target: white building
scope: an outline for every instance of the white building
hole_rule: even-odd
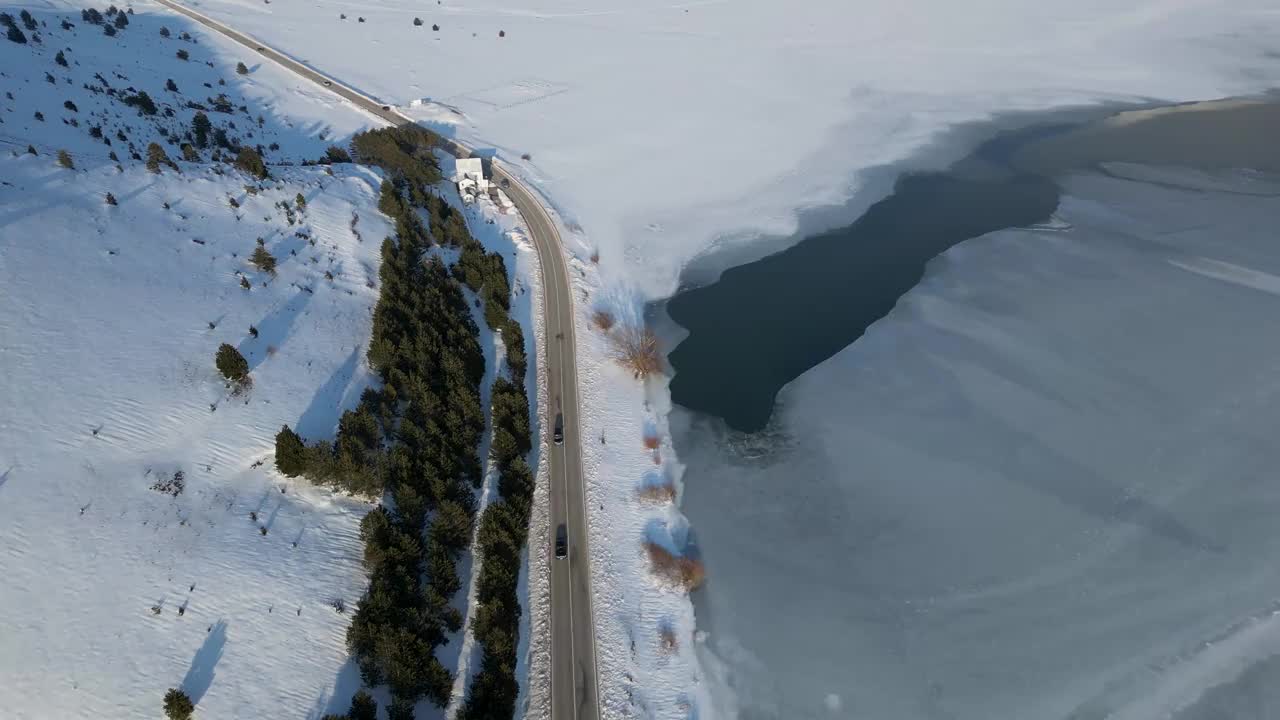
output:
[[[454,180],[457,184],[459,192],[464,203],[471,203],[482,193],[487,192],[490,183],[485,179],[481,158],[461,158],[456,161]]]

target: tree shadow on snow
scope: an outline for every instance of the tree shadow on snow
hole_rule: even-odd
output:
[[[350,707],[351,698],[362,686],[362,681],[357,665],[353,659],[348,659],[341,668],[335,678],[332,689],[327,693],[323,693],[319,696],[306,716],[306,720],[319,720],[327,715],[344,715]]]
[[[312,293],[303,291],[278,306],[255,325],[259,333],[258,337],[247,337],[241,341],[238,349],[248,362],[251,371],[257,368],[267,357],[269,348],[280,347],[290,334],[292,327],[299,315],[303,314],[312,297]]]
[[[198,704],[210,687],[214,679],[216,666],[222,656],[226,641],[227,622],[219,620],[208,633],[204,642],[193,658],[191,665],[181,684],[181,688],[189,695],[193,703]]]
[[[345,361],[333,372],[329,378],[316,392],[307,408],[299,418],[293,430],[303,437],[310,439],[327,439],[334,434],[347,390],[354,376],[360,357],[360,347],[353,349]]]

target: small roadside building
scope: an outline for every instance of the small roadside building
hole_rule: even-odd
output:
[[[488,191],[489,184],[484,175],[482,160],[478,158],[461,158],[456,161],[454,181],[457,185],[463,202],[469,204],[475,200],[480,194]]]

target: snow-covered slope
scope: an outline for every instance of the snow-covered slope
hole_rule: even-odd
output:
[[[363,114],[303,89],[267,65],[236,75],[238,53],[174,16],[136,12],[114,38],[80,20],[80,5],[30,6],[42,44],[0,41],[1,138],[0,173],[0,397],[0,628],[0,716],[20,719],[157,717],[166,688],[184,687],[205,717],[306,717],[344,708],[360,679],[348,662],[344,638],[349,616],[334,605],[353,606],[365,589],[357,524],[369,505],[278,476],[272,459],[274,433],[286,422],[311,438],[331,436],[340,410],[354,406],[370,378],[364,358],[377,287],[378,246],[390,227],[376,208],[380,175],[359,166],[271,167],[272,179],[261,182],[206,160],[152,174],[127,151],[188,127],[194,110],[181,104],[225,93],[238,111],[209,117],[248,143],[279,144],[268,161],[309,159],[370,122]],[[252,390],[231,394],[212,363],[220,342],[239,347],[251,366]],[[126,88],[146,91],[161,108],[149,119],[119,101]],[[279,260],[276,276],[259,271],[246,260],[259,241]],[[54,153],[67,148],[76,169],[60,168]],[[176,46],[189,49],[190,61],[175,58]],[[97,125],[111,146],[88,134]],[[163,89],[171,77],[182,94]],[[199,42],[177,39],[185,30]]]
[[[273,64],[261,62],[254,54],[153,3],[139,4],[123,29],[108,37],[103,27],[82,21],[81,10],[93,7],[89,2],[50,1],[37,4],[0,3],[0,10],[13,16],[21,29],[20,10],[27,9],[38,25],[25,44],[0,42],[0,85],[6,93],[0,100],[0,146],[24,149],[28,142],[104,159],[113,151],[123,160],[129,159],[129,142],[143,155],[148,141],[164,141],[171,155],[181,157],[178,147],[159,137],[159,128],[183,134],[200,106],[215,124],[248,146],[262,145],[268,162],[315,160],[323,155],[328,145],[343,141],[355,132],[378,124],[373,118]],[[145,91],[157,107],[157,113],[147,118],[121,100]],[[225,95],[230,112],[216,112],[218,95]],[[244,62],[248,74],[236,73],[237,62]],[[94,126],[101,128],[101,139],[89,134]],[[179,50],[188,53],[185,61],[176,57]],[[69,30],[60,26],[65,20],[73,25]],[[166,89],[170,79],[176,89]]]
[[[274,471],[272,438],[285,422],[316,438],[331,434],[339,411],[354,406],[369,378],[363,359],[376,280],[377,242],[357,242],[348,226],[355,211],[366,237],[379,238],[387,228],[374,209],[378,176],[361,169],[279,171],[281,185],[246,198],[243,177],[187,166],[183,177],[155,176],[138,167],[119,173],[107,163],[72,172],[45,155],[0,158],[6,184],[0,190],[0,277],[7,298],[0,312],[6,401],[0,411],[0,464],[4,465],[0,519],[4,650],[0,654],[7,708],[19,718],[153,716],[164,688],[184,684],[207,712],[232,717],[271,710],[301,713],[324,701],[346,659],[346,617],[329,605],[339,598],[352,605],[363,591],[357,524],[367,505],[280,478]],[[253,388],[242,396],[231,395],[213,367],[213,354],[223,341],[239,347],[250,363]],[[258,272],[245,260],[260,235],[280,261],[277,278]],[[274,204],[300,191],[311,197],[299,225],[289,226]],[[186,488],[174,497],[152,488],[181,471]],[[239,213],[225,203],[228,194],[243,199]],[[102,202],[107,191],[119,199],[115,208]]]

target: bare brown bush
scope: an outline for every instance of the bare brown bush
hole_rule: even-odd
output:
[[[590,261],[594,264],[598,264],[600,258],[598,249],[592,252],[590,257]]]
[[[656,543],[649,541],[645,541],[644,545],[654,572],[658,577],[668,582],[678,585],[687,591],[691,591],[701,585],[705,578],[705,571],[703,565],[699,560],[688,557],[675,555]]]
[[[661,439],[655,435],[646,435],[643,440],[644,447],[649,450],[657,450],[661,444]]]
[[[625,367],[631,370],[636,378],[645,378],[651,375],[660,374],[663,370],[663,363],[657,336],[650,327],[621,327],[611,335],[613,342],[613,352],[615,359]]]
[[[613,328],[615,321],[614,316],[606,310],[598,309],[592,314],[592,321],[598,328],[606,333]]]
[[[675,501],[676,491],[673,483],[668,480],[660,484],[648,484],[641,486],[637,492],[638,497],[643,501],[655,503],[671,503]]]
[[[663,623],[659,631],[659,642],[661,651],[665,654],[673,654],[678,648],[678,641],[676,636],[674,627],[669,623]]]

